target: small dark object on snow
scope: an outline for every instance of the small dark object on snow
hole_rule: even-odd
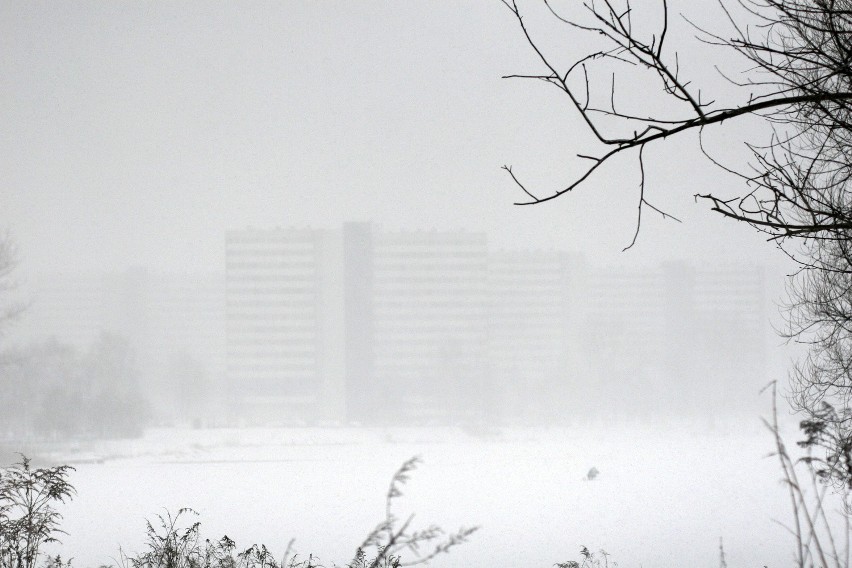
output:
[[[586,476],[586,480],[593,480],[598,476],[600,472],[599,471],[596,467],[592,467],[588,472]]]

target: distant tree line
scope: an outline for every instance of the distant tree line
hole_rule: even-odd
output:
[[[0,400],[0,438],[34,437],[48,439],[131,437],[140,435],[150,415],[150,408],[141,393],[134,353],[125,339],[104,333],[89,349],[82,351],[54,339],[5,352],[0,370],[0,383],[4,393]]]

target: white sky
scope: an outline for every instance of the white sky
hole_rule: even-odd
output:
[[[752,231],[717,217],[691,198],[695,192],[738,186],[700,158],[692,137],[647,148],[649,198],[686,222],[681,226],[647,212],[637,247],[622,255],[633,233],[638,177],[635,155],[614,165],[569,196],[534,208],[511,204],[522,196],[499,166],[508,163],[528,182],[555,189],[577,170],[569,156],[588,150],[588,134],[564,97],[543,83],[500,79],[500,75],[541,71],[512,14],[497,0],[358,2],[0,2],[0,227],[9,227],[19,245],[23,272],[114,270],[137,264],[165,270],[218,269],[221,263],[226,228],[290,226],[334,227],[347,220],[372,220],[393,228],[463,228],[487,231],[496,247],[565,249],[610,262],[644,263],[672,257],[778,263],[780,255]],[[688,27],[676,18],[674,35]],[[723,147],[729,140],[717,132],[715,142]]]

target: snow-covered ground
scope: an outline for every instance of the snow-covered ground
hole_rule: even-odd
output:
[[[392,474],[405,459],[418,454],[423,460],[399,502],[399,514],[416,513],[414,525],[438,524],[448,530],[474,525],[482,526],[470,542],[433,561],[432,566],[485,567],[551,567],[555,562],[578,558],[580,546],[606,550],[622,567],[719,566],[719,538],[723,538],[729,567],[782,566],[792,561],[793,543],[776,521],[787,522],[789,511],[776,460],[765,456],[772,450],[770,436],[756,424],[711,435],[694,430],[635,426],[577,429],[514,429],[479,437],[458,429],[359,429],[153,430],[140,440],[105,443],[57,453],[53,460],[76,463],[72,479],[79,495],[63,510],[65,535],[60,550],[80,568],[110,563],[122,546],[127,553],[140,550],[144,535],[144,519],[186,506],[199,511],[203,535],[212,539],[226,534],[242,546],[263,542],[280,556],[292,537],[299,553],[312,553],[329,563],[346,563],[363,536],[383,518],[385,493]],[[592,466],[601,472],[593,482],[583,479]]]

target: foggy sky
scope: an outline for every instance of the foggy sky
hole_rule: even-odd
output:
[[[511,205],[522,196],[499,166],[508,164],[537,187],[557,189],[573,172],[570,157],[587,149],[589,136],[563,95],[542,83],[500,79],[501,75],[542,70],[510,12],[496,0],[464,2],[49,2],[1,2],[0,7],[0,166],[3,172],[0,227],[8,227],[19,244],[22,275],[53,271],[96,272],[140,265],[163,270],[220,269],[223,261],[223,234],[227,228],[297,226],[332,227],[348,220],[376,221],[394,229],[484,229],[496,247],[571,250],[615,263],[642,264],[682,257],[781,264],[781,256],[749,229],[718,218],[691,198],[696,192],[738,187],[700,157],[693,138],[647,148],[649,199],[685,221],[680,225],[647,213],[637,247],[622,255],[634,232],[638,179],[634,156],[615,163],[570,196],[534,208]],[[672,26],[691,34],[680,19]]]
[[[621,252],[632,241],[640,180],[635,154],[611,163],[570,195],[532,208],[512,204],[525,197],[501,168],[505,164],[544,194],[562,187],[582,165],[576,153],[594,153],[591,136],[569,101],[552,86],[500,77],[515,73],[542,73],[541,67],[513,16],[498,0],[147,2],[137,0],[0,1],[0,232],[8,228],[19,248],[19,272],[27,295],[26,279],[60,272],[115,275],[139,265],[152,272],[224,271],[226,230],[282,227],[338,228],[346,221],[371,221],[396,230],[436,229],[486,232],[491,247],[562,250],[590,259],[593,265],[657,267],[661,260],[686,259],[704,269],[721,263],[763,264],[770,302],[779,294],[787,259],[747,226],[737,226],[694,202],[694,193],[718,192],[722,196],[741,189],[702,156],[693,135],[647,147],[647,199],[684,221],[681,225],[647,210],[636,247]],[[707,513],[694,525],[713,559],[717,533],[712,530],[725,518],[696,487],[753,506],[756,493],[737,475],[725,476],[692,464],[654,434],[655,446],[619,439],[644,459],[657,452],[663,474],[634,468],[619,450],[601,458],[594,451],[576,450],[580,473],[529,459],[563,459],[568,450],[542,452],[524,441],[521,459],[509,454],[514,476],[476,463],[466,465],[451,455],[452,487],[460,487],[458,470],[492,475],[488,496],[465,490],[476,501],[502,504],[494,495],[536,508],[507,518],[537,520],[529,534],[543,534],[538,525],[556,533],[552,541],[568,541],[562,524],[572,511],[601,510],[541,488],[522,464],[559,478],[560,492],[592,464],[632,492],[645,491],[653,504],[624,507],[624,495],[618,491],[610,515],[596,515],[605,535],[624,526],[646,547],[647,535],[632,524],[631,513],[657,535],[663,522],[684,528],[670,511],[683,509]],[[81,513],[67,515],[70,538],[113,537],[108,531],[77,530],[71,523],[103,519],[97,515],[119,511],[123,522],[99,521],[105,528],[120,526],[170,503],[138,501],[142,514],[124,504],[106,507],[103,492],[87,488],[128,486],[79,476]],[[563,28],[541,24],[530,7],[532,30],[561,62],[586,52]],[[698,45],[683,51],[682,68],[729,94]],[[740,152],[739,136],[749,125],[728,125],[708,130],[708,144],[728,156]],[[724,23],[713,2],[670,1],[671,14],[684,12],[712,25]],[[396,444],[392,452],[355,450],[372,468],[389,473],[409,446]],[[180,477],[143,475],[184,499],[189,488],[204,488],[204,495],[221,495],[206,484],[182,482]],[[687,446],[713,465],[735,461],[738,473],[758,462],[721,452],[722,459],[690,438]],[[435,498],[473,516],[458,522],[485,522],[495,515],[452,497]],[[251,514],[280,533],[283,500],[260,496],[257,504],[274,507],[279,515]],[[727,535],[748,536],[742,549],[756,554],[752,534],[757,514],[749,516],[748,529],[725,532],[736,560],[736,542]],[[671,21],[670,40],[673,44],[693,32],[682,19]],[[770,352],[768,376],[785,367],[789,350]],[[103,545],[69,545],[73,556],[101,553]],[[512,542],[498,524],[497,544],[483,540],[491,551]],[[260,478],[255,487],[290,487],[276,477]],[[536,490],[534,499],[510,491],[513,483]],[[332,515],[320,508],[301,515],[324,520]],[[665,520],[659,525],[648,522],[648,510]],[[318,450],[325,459],[344,444]],[[617,546],[615,537],[588,545]],[[550,562],[551,546],[535,546]],[[676,479],[684,489],[666,498]],[[738,364],[726,352],[716,362]],[[689,475],[721,482],[697,484]],[[229,507],[240,500],[216,498]]]

